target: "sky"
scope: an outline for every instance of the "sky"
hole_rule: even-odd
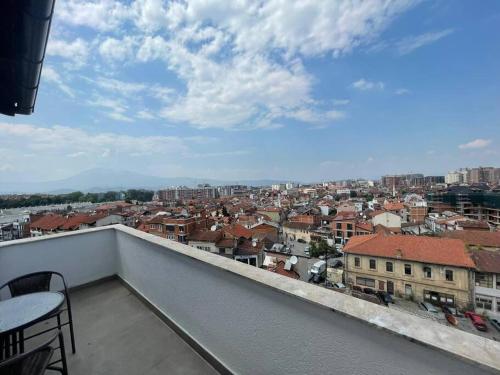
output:
[[[500,2],[495,0],[465,1],[372,0],[368,1],[300,0],[235,1],[215,0],[172,1],[154,0],[57,0],[35,111],[31,116],[0,117],[0,171],[4,179],[56,180],[93,168],[109,168],[165,177],[194,177],[238,180],[267,178],[308,182],[352,178],[379,178],[382,174],[411,173],[442,175],[458,167],[500,166]]]

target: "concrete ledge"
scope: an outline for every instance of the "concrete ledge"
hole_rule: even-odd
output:
[[[471,334],[402,312],[397,311],[333,291],[329,290],[240,263],[208,252],[200,251],[191,247],[146,233],[121,225],[110,226],[44,236],[0,243],[0,260],[4,250],[7,255],[17,246],[24,248],[31,243],[75,236],[79,237],[89,233],[103,231],[113,231],[115,236],[111,236],[109,245],[116,247],[109,250],[109,256],[120,257],[120,245],[117,239],[119,233],[156,245],[170,252],[185,256],[236,276],[320,307],[327,310],[332,310],[370,325],[380,328],[409,340],[452,355],[486,369],[500,371],[500,343]],[[115,272],[119,277],[118,264],[113,265],[110,259],[108,276],[113,274],[111,267],[116,267]],[[33,260],[33,265],[23,265],[21,271],[39,264],[38,260]],[[155,306],[154,301],[147,301],[164,315],[168,320],[168,314]],[[8,256],[10,268],[15,265],[10,263],[15,258]],[[70,267],[78,267],[78,263]]]
[[[184,255],[211,265],[287,294],[356,319],[406,338],[412,341],[458,357],[463,360],[481,366],[486,369],[500,371],[500,343],[425,319],[381,306],[333,291],[329,290],[240,263],[212,253],[197,250],[189,246],[120,225],[115,225],[116,230],[155,244]]]

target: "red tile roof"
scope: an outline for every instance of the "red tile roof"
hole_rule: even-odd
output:
[[[373,224],[365,222],[360,222],[356,223],[356,230],[362,230],[370,232],[373,232],[374,228],[373,229]]]
[[[66,222],[66,218],[61,215],[49,214],[41,217],[30,224],[31,228],[43,230],[55,230],[59,228]]]
[[[216,231],[203,230],[203,231],[199,230],[201,231],[196,231],[189,235],[189,241],[193,241],[208,242],[215,243],[221,239],[222,237],[222,233],[220,230]]]
[[[389,202],[385,204],[384,205],[384,209],[388,211],[398,211],[404,208],[404,204],[400,202]]]
[[[500,273],[500,252],[494,251],[480,250],[470,251],[470,255],[476,266],[479,271],[483,272],[496,273]]]
[[[444,265],[471,268],[476,267],[467,252],[464,244],[461,240],[436,238],[420,236],[411,236],[399,235],[387,236],[383,234],[372,234],[374,235],[356,236],[352,237],[344,248],[344,252],[349,253],[390,258]]]
[[[457,230],[455,231],[447,231],[442,233],[441,236],[448,238],[458,239],[462,240],[465,244],[469,245],[491,247],[495,247],[500,248],[500,232],[491,232],[476,230]]]
[[[238,238],[243,237],[248,239],[252,237],[252,231],[239,224],[235,223],[224,227],[222,229],[225,233],[229,234],[234,237]]]
[[[275,268],[269,270],[271,270],[271,271],[281,275],[289,277],[294,279],[298,279],[301,277],[300,276],[297,272],[293,270],[289,270],[289,271],[284,269],[285,263],[284,261],[280,260],[277,264]]]

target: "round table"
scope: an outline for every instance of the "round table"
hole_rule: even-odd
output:
[[[22,352],[23,344],[23,330],[32,325],[44,319],[60,309],[65,299],[64,294],[59,292],[38,292],[23,295],[0,301],[0,334],[4,337],[11,336],[16,337],[19,332],[19,342]]]

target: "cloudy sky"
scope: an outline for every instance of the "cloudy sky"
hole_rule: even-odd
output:
[[[169,1],[155,0],[66,0],[57,2],[35,113],[30,116],[0,117],[0,172],[11,180],[28,176],[35,181],[63,178],[94,167],[136,171],[151,175],[240,179],[273,178],[310,181],[352,177],[376,177],[388,173],[419,172],[436,175],[461,166],[500,165],[500,4],[497,0],[469,1],[366,0],[299,0],[235,1],[217,0]]]

